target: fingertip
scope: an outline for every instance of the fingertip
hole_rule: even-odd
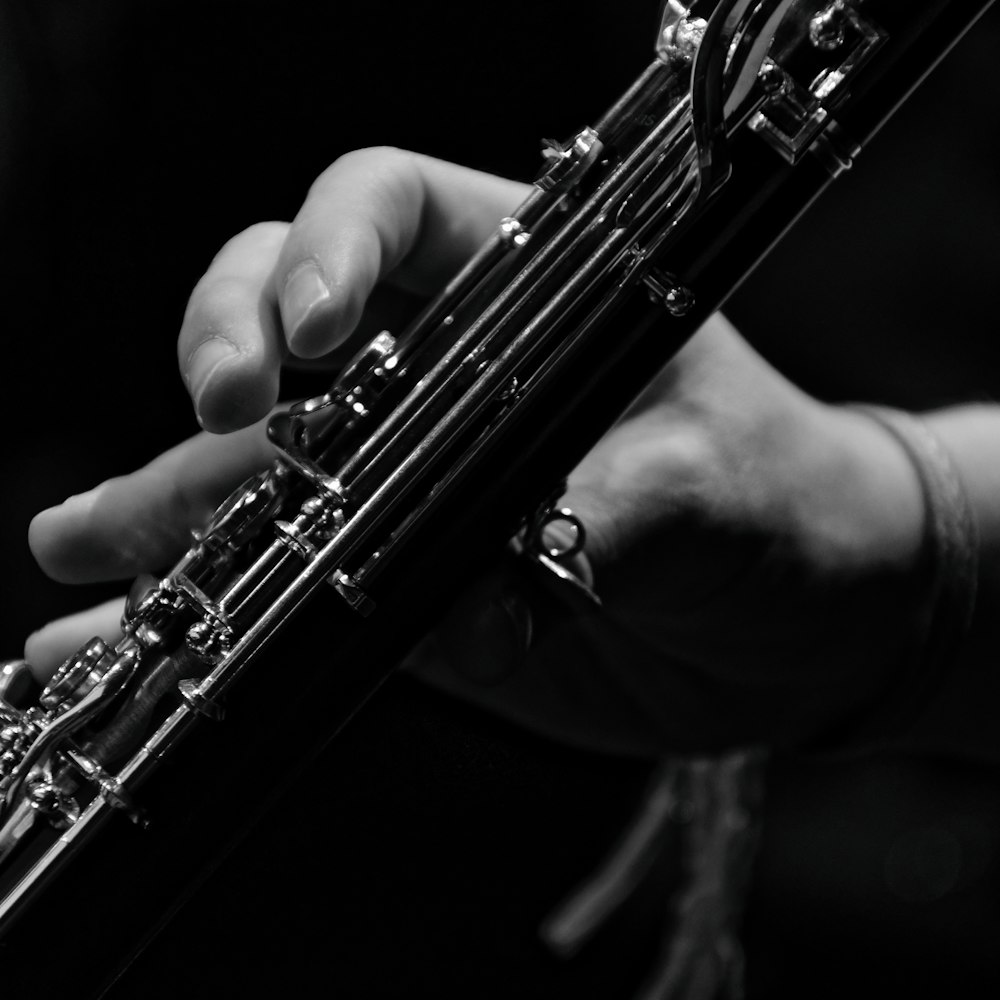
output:
[[[351,292],[336,294],[335,283],[328,278],[314,261],[308,260],[292,267],[285,282],[280,299],[279,308],[289,350],[299,358],[308,359],[317,358],[335,349],[345,342],[360,318],[361,307]]]
[[[199,411],[202,398],[213,382],[219,381],[227,369],[239,362],[239,351],[232,343],[220,338],[212,338],[202,342],[194,349],[186,360],[183,373],[196,410]]]
[[[29,635],[25,641],[24,657],[36,681],[42,684],[46,683],[58,667],[59,663],[52,649],[52,644],[47,641],[46,630],[48,626],[44,626]]]
[[[237,394],[221,385],[218,389],[205,393],[196,405],[196,417],[199,424],[205,431],[219,435],[228,434],[249,426],[267,414],[277,399],[277,392],[262,394],[256,389]]]
[[[28,527],[28,544],[31,552],[36,561],[41,561],[41,557],[45,554],[53,520],[56,516],[56,508],[47,508],[33,515]]]
[[[225,246],[193,291],[180,330],[177,348],[178,365],[201,425],[214,431],[232,430],[255,420],[275,401],[284,347],[272,278],[277,252],[273,232],[258,227],[245,232]]]
[[[227,353],[223,350],[209,353],[205,364],[211,366],[197,383],[192,376],[190,391],[197,420],[202,428],[216,434],[228,433],[250,425],[265,416],[277,401],[279,389],[279,368],[265,361],[254,366],[250,359]],[[196,353],[207,347],[207,342]]]
[[[77,583],[77,574],[65,563],[63,556],[66,550],[66,538],[88,515],[94,499],[94,490],[71,496],[61,503],[41,511],[32,518],[28,528],[28,545],[34,558],[46,575],[60,583]]]

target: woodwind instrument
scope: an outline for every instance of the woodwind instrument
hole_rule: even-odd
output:
[[[293,406],[270,423],[276,463],[240,487],[195,536],[189,552],[160,580],[137,580],[126,607],[120,642],[95,638],[64,663],[40,696],[24,695],[22,665],[5,667],[0,716],[0,963],[5,987],[29,989],[38,971],[31,960],[57,912],[85,913],[96,926],[116,928],[96,949],[85,935],[62,935],[59,968],[45,968],[48,987],[95,994],[306,761],[313,760],[480,566],[517,536],[524,559],[576,592],[558,562],[584,543],[584,525],[558,504],[563,482],[580,458],[820,192],[858,157],[883,121],[988,5],[984,0],[717,0],[686,5],[666,2],[651,64],[601,118],[563,143],[546,143],[542,170],[529,197],[406,331],[381,333],[362,349],[326,393]],[[277,691],[268,663],[279,661],[290,633],[325,650]],[[543,529],[561,519],[575,536],[568,550],[549,551]],[[133,891],[100,892],[124,871]]]

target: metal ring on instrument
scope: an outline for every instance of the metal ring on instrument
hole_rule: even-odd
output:
[[[582,521],[570,508],[556,508],[549,512],[539,525],[536,534],[536,547],[554,560],[568,559],[579,554],[583,551],[586,541],[586,530]],[[544,529],[560,522],[568,524],[573,532],[573,538],[565,545],[561,546],[548,544],[543,539]]]

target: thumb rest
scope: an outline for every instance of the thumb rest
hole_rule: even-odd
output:
[[[153,789],[160,774],[180,764],[198,729],[228,727],[247,690],[263,689],[261,658],[306,604],[335,601],[325,640],[332,666],[295,665],[304,704],[329,698],[327,675],[340,670],[361,676],[310,734],[294,731],[286,746],[266,750],[275,779],[311,756],[365,699],[482,561],[518,534],[521,554],[560,580],[566,575],[542,539],[546,523],[568,519],[581,546],[583,527],[557,503],[566,476],[579,459],[819,192],[851,163],[888,114],[988,4],[862,0],[724,0],[685,7],[672,0],[665,5],[653,62],[599,121],[564,143],[545,142],[543,169],[528,198],[399,337],[383,331],[361,350],[326,394],[295,404],[268,425],[277,461],[232,494],[166,577],[137,579],[129,595],[117,643],[96,638],[63,664],[39,697],[22,693],[24,666],[7,665],[0,706],[0,935],[13,927],[88,845],[120,827],[140,827],[115,858],[142,856],[144,840],[172,827]],[[222,751],[235,759],[243,752],[241,742]],[[228,800],[219,811],[239,814]]]

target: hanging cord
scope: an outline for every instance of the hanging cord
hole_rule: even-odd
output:
[[[637,889],[663,850],[679,850],[682,875],[664,909],[663,941],[657,963],[634,1000],[739,1000],[743,995],[743,953],[740,941],[740,927],[761,827],[766,753],[752,748],[718,758],[672,758],[661,764],[654,774],[636,816],[598,871],[552,914],[541,929],[543,939],[558,955],[574,955]]]

